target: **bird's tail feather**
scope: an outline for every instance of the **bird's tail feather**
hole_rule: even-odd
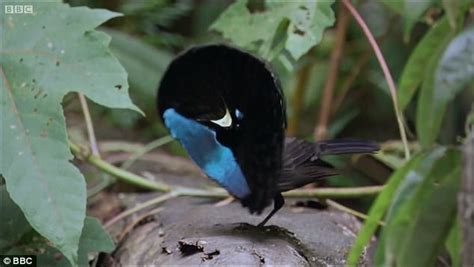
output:
[[[316,152],[317,150],[316,156],[318,156],[348,154],[369,153],[373,153],[379,150],[380,146],[376,142],[367,140],[351,139],[337,139],[335,140],[320,141],[316,143]]]

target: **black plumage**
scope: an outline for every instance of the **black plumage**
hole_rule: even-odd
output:
[[[179,113],[200,123],[215,131],[217,139],[224,146],[230,148],[244,175],[251,192],[248,196],[240,200],[251,212],[259,213],[274,200],[274,211],[260,224],[263,225],[283,205],[284,201],[281,192],[297,188],[321,178],[337,174],[333,167],[320,158],[325,155],[356,153],[370,153],[378,150],[378,145],[372,142],[356,140],[329,141],[312,143],[292,138],[285,138],[286,118],[285,100],[278,80],[266,63],[250,54],[226,45],[206,45],[192,48],[179,55],[169,66],[160,84],[157,99],[157,104],[161,118],[167,108],[173,108]],[[227,128],[211,122],[224,116],[228,109],[233,123]]]

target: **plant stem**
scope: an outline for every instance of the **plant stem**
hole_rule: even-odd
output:
[[[139,211],[152,206],[156,205],[160,203],[168,200],[177,196],[177,194],[176,193],[170,192],[142,203],[133,208],[126,210],[114,217],[110,220],[104,225],[104,228],[109,228],[114,224],[119,221]]]
[[[95,135],[93,124],[88,106],[87,101],[83,93],[78,93],[78,95],[80,103],[84,116],[86,124],[87,132],[92,154],[95,156],[100,157],[100,155]]]
[[[398,125],[402,141],[403,141],[405,153],[405,158],[407,161],[410,157],[410,153],[407,139],[403,121],[404,121],[403,116],[399,108],[397,97],[397,92],[395,84],[391,75],[387,64],[375,39],[363,19],[355,8],[349,0],[342,0],[343,4],[349,11],[355,19],[363,31],[371,46],[374,52],[381,67],[390,90],[391,95],[394,107]]]
[[[337,188],[327,188],[305,189],[298,189],[283,193],[283,196],[288,197],[306,197],[329,198],[336,198],[340,199],[355,198],[366,196],[370,196],[375,195],[382,191],[384,187],[382,186],[368,186],[364,187],[359,187]]]
[[[125,161],[121,166],[123,169],[127,169],[136,161],[145,154],[157,148],[170,142],[174,140],[171,136],[166,136],[161,138],[160,138],[153,141],[149,143],[140,150],[131,155],[130,158]]]
[[[354,216],[364,220],[368,218],[369,217],[365,214],[352,209],[336,202],[328,199],[327,198],[326,202],[328,205],[334,208],[339,210],[350,214]],[[382,221],[379,221],[379,225],[383,226],[386,224]]]
[[[289,136],[293,136],[297,135],[300,123],[300,119],[302,111],[304,104],[304,98],[307,85],[310,75],[309,76],[312,66],[311,64],[307,64],[299,71],[297,76],[298,78],[291,100],[292,114],[289,120],[287,132]]]
[[[144,178],[133,173],[126,171],[108,163],[100,158],[93,155],[83,155],[79,147],[70,141],[69,143],[71,150],[76,157],[81,158],[95,166],[101,170],[116,177],[120,180],[125,182],[139,187],[156,191],[168,192],[171,190],[169,186],[165,184],[160,183],[151,181]]]
[[[458,197],[458,216],[460,223],[460,230],[462,235],[461,252],[461,266],[470,266],[474,265],[474,257],[473,253],[474,247],[474,130],[467,137],[466,143],[464,144],[463,155],[464,160],[463,165],[462,189]]]
[[[338,14],[336,29],[336,39],[334,48],[332,51],[330,59],[328,76],[324,87],[322,100],[319,113],[319,120],[317,125],[314,130],[314,136],[315,140],[322,140],[327,136],[328,128],[331,112],[331,106],[334,94],[334,89],[336,85],[339,71],[339,66],[343,51],[348,26],[350,17],[348,15],[346,10],[340,6]]]
[[[103,171],[114,176],[121,181],[134,185],[138,187],[155,191],[168,192],[172,191],[174,193],[180,196],[188,196],[212,198],[224,198],[229,196],[225,190],[219,188],[215,189],[207,190],[182,187],[172,187],[166,184],[157,182],[153,182],[135,174],[119,168],[99,158],[92,155],[83,155],[80,149],[76,144],[69,142],[70,148],[74,155],[80,159],[83,159]],[[284,196],[289,197],[307,197],[330,198],[354,198],[373,195],[377,194],[383,190],[383,186],[368,186],[366,187],[342,188],[326,188],[304,189],[299,189],[283,193]]]

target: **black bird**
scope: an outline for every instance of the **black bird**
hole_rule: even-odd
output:
[[[248,53],[226,45],[216,44],[194,47],[177,56],[171,63],[163,76],[158,90],[157,103],[159,114],[172,136],[180,142],[194,161],[208,177],[223,187],[253,213],[260,214],[273,200],[274,208],[270,213],[258,226],[262,226],[285,204],[281,192],[298,188],[321,178],[336,175],[336,170],[329,164],[323,161],[320,157],[327,155],[358,153],[373,153],[380,147],[372,141],[354,140],[335,140],[312,143],[292,138],[285,138],[286,118],[285,100],[278,79],[265,62]]]

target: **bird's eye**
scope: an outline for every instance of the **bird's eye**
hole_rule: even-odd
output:
[[[238,109],[235,110],[235,115],[238,120],[242,120],[244,116],[244,114]]]
[[[211,122],[218,125],[219,126],[224,127],[226,128],[231,126],[232,124],[232,116],[230,114],[228,109],[226,107],[226,111],[223,117],[219,119],[215,120],[211,120]]]

